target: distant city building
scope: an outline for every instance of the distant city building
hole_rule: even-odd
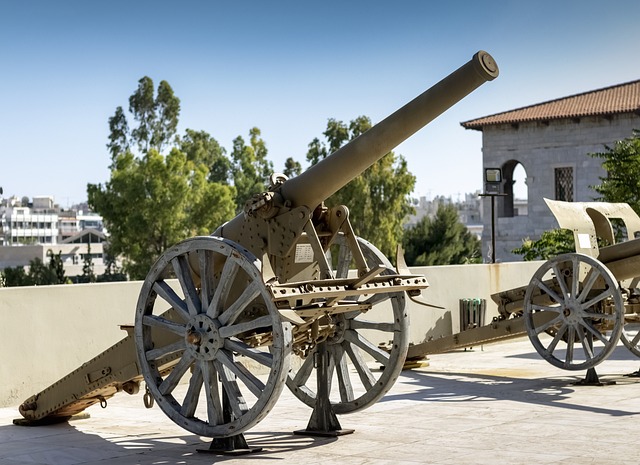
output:
[[[482,131],[483,168],[502,168],[502,191],[506,196],[496,198],[496,261],[522,260],[520,256],[510,252],[521,245],[524,238],[538,239],[543,232],[559,227],[542,198],[567,201],[593,201],[597,194],[591,187],[600,183],[600,178],[607,175],[599,158],[589,157],[589,153],[601,152],[618,141],[632,136],[634,129],[640,129],[640,80],[637,80],[492,115],[461,123],[464,128]],[[524,167],[528,196],[526,205],[517,202],[514,196],[514,173],[519,166]],[[487,199],[483,206],[484,212],[483,254],[487,259],[491,242],[490,203]]]
[[[433,199],[427,199],[424,195],[414,201],[415,214],[409,216],[405,224],[405,228],[414,227],[424,216],[432,218],[435,216],[440,205],[452,205],[457,209],[459,221],[466,226],[469,231],[480,239],[482,234],[483,227],[482,220],[482,216],[481,199],[477,193],[466,193],[463,200],[458,199],[455,202],[451,197],[437,196]]]
[[[0,206],[0,270],[9,267],[28,266],[29,262],[37,258],[47,263],[49,259],[48,253],[60,254],[67,276],[81,276],[85,259],[91,257],[96,276],[105,272],[105,265],[103,245],[107,238],[101,215],[76,209],[63,210],[55,204],[53,196],[36,196],[30,203],[28,198],[11,197],[3,200]]]

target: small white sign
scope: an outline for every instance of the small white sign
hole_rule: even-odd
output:
[[[591,243],[589,234],[581,233],[578,234],[578,239],[579,247],[584,249],[588,249],[591,248]]]
[[[310,263],[314,261],[314,257],[313,250],[310,244],[297,244],[295,254],[295,263]]]

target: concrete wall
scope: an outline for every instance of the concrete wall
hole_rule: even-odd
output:
[[[0,407],[17,405],[30,396],[42,390],[125,337],[126,333],[118,328],[120,324],[133,324],[136,304],[141,282],[49,286],[22,288],[0,288]],[[540,263],[534,262],[515,262],[494,265],[466,265],[413,268],[412,272],[426,275],[431,286],[422,295],[430,302],[446,308],[442,310],[410,304],[409,309],[411,321],[410,332],[412,342],[419,343],[428,339],[459,332],[459,298],[485,298],[488,304],[487,321],[497,314],[495,304],[489,299],[492,293],[526,284]]]

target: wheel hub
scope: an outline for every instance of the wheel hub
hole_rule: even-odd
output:
[[[578,324],[581,319],[581,315],[580,306],[575,302],[571,301],[567,303],[565,308],[563,311],[564,318],[567,323],[573,325]]]
[[[215,358],[218,351],[224,344],[224,340],[220,337],[218,329],[221,326],[217,319],[213,319],[203,314],[191,318],[187,325],[187,331],[185,335],[186,349],[196,358],[202,360],[211,360]]]

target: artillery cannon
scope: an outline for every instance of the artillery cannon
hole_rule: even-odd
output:
[[[490,324],[412,346],[408,351],[408,358],[417,358],[454,349],[527,336],[541,357],[556,367],[567,370],[587,370],[586,383],[599,383],[595,367],[610,356],[620,340],[635,355],[640,357],[640,293],[637,286],[640,280],[640,218],[628,204],[597,202],[564,202],[545,199],[560,227],[573,231],[576,252],[559,255],[544,262],[533,275],[528,285],[499,292],[491,296],[498,306],[499,315]],[[626,233],[625,242],[617,242],[616,227]]]
[[[341,430],[336,415],[357,411],[372,405],[390,389],[403,365],[408,345],[408,315],[405,309],[405,293],[416,300],[427,284],[425,277],[395,271],[388,259],[368,242],[354,235],[346,206],[325,207],[323,201],[441,113],[485,82],[498,76],[498,68],[491,56],[481,50],[466,64],[354,140],[293,179],[273,174],[270,189],[248,201],[243,212],[210,235],[188,239],[168,249],[156,262],[142,284],[135,315],[135,324],[125,339],[19,406],[26,421],[37,422],[65,419],[94,403],[103,402],[119,390],[135,393],[142,378],[146,383],[145,405],[155,401],[174,422],[195,434],[216,438],[237,437],[267,416],[285,385],[302,401],[314,408],[307,431],[334,434]],[[189,378],[185,395],[178,395],[176,387],[183,378]],[[392,341],[388,350],[380,349],[372,340]],[[384,367],[378,372],[368,367],[370,359]]]

